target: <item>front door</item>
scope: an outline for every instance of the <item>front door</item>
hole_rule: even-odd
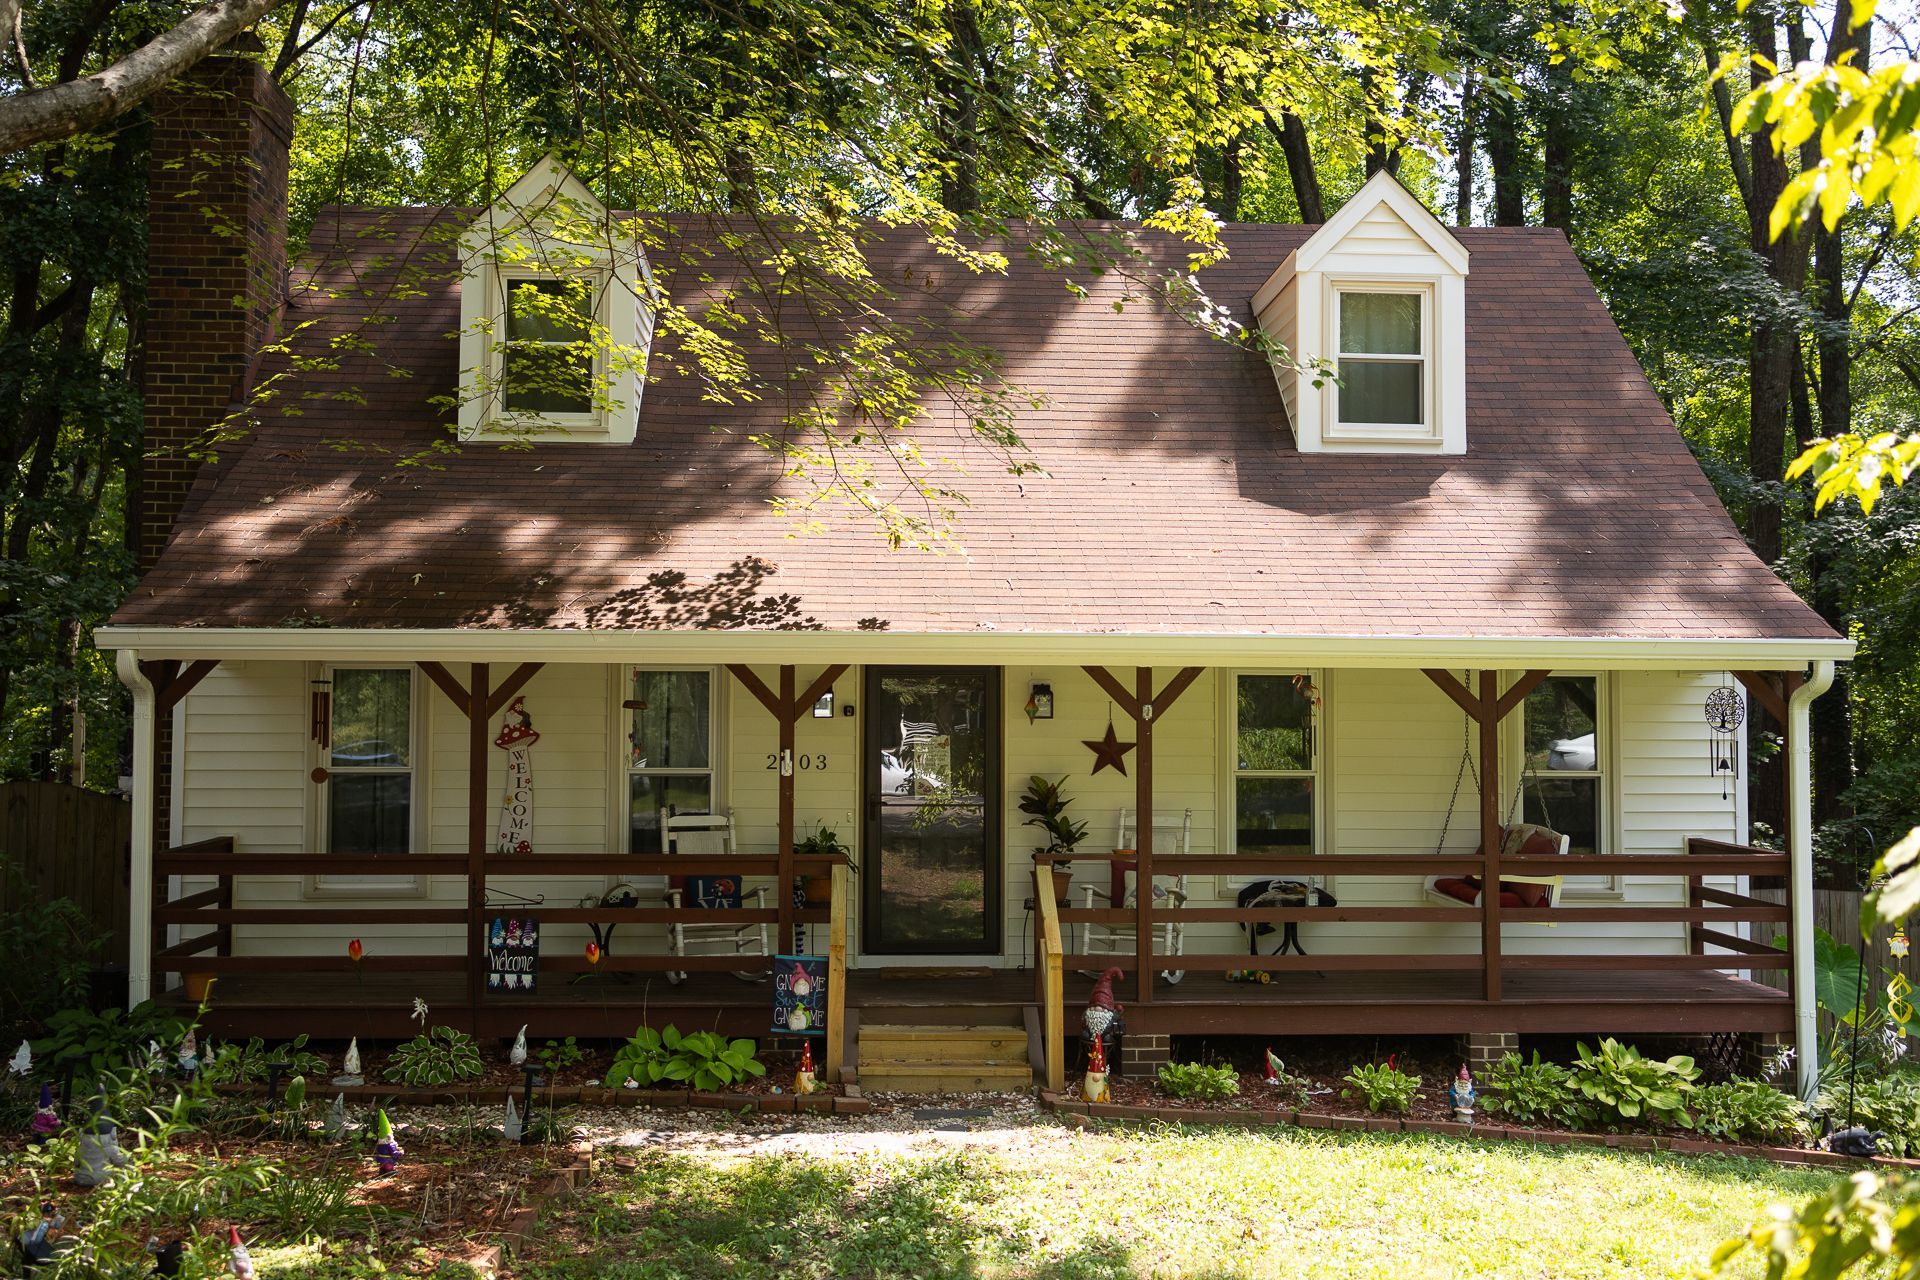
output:
[[[865,676],[866,745],[862,949],[868,955],[997,955],[1001,944],[1001,887],[999,670],[986,667],[866,667]]]

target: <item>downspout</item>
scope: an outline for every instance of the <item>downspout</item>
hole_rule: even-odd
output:
[[[1836,667],[1832,660],[1815,660],[1808,679],[1790,695],[1786,730],[1788,749],[1788,815],[1792,909],[1791,934],[1793,953],[1792,984],[1798,1093],[1809,1101],[1817,1090],[1819,1045],[1815,981],[1810,739],[1810,704],[1832,686]]]
[[[123,649],[116,651],[116,674],[133,693],[133,747],[131,860],[129,878],[128,965],[130,1004],[136,1005],[152,997],[152,914],[154,899],[154,847],[156,780],[155,690],[140,668],[138,650]]]

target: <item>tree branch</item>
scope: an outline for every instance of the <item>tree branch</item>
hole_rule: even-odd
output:
[[[28,91],[0,100],[0,155],[41,143],[71,137],[107,122],[146,100],[272,9],[281,0],[213,0],[161,35],[97,75]]]
[[[23,40],[22,28],[23,0],[0,0],[0,37],[9,40],[24,84],[30,89],[36,86]]]

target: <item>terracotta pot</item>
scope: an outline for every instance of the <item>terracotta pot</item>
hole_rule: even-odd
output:
[[[812,875],[803,877],[802,884],[806,904],[810,907],[824,908],[830,906],[832,879],[830,875]]]
[[[1053,880],[1056,902],[1061,905],[1067,905],[1072,881],[1072,872],[1070,868],[1063,868],[1056,864],[1051,874]]]
[[[197,1004],[205,1000],[209,986],[213,982],[215,974],[195,972],[183,975],[183,987],[186,997]]]

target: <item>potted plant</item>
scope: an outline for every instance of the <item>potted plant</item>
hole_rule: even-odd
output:
[[[820,823],[814,833],[795,845],[795,854],[799,856],[844,855],[849,851],[839,839],[836,832]],[[808,874],[799,878],[805,902],[808,907],[827,907],[831,902],[831,873]]]
[[[1032,776],[1018,806],[1021,812],[1029,815],[1022,824],[1040,827],[1048,842],[1035,850],[1036,855],[1069,855],[1087,836],[1087,823],[1066,817],[1066,811],[1072,800],[1062,792],[1066,776],[1054,782],[1038,774]],[[1052,869],[1056,901],[1065,904],[1071,883],[1072,869],[1069,863],[1055,862]]]

